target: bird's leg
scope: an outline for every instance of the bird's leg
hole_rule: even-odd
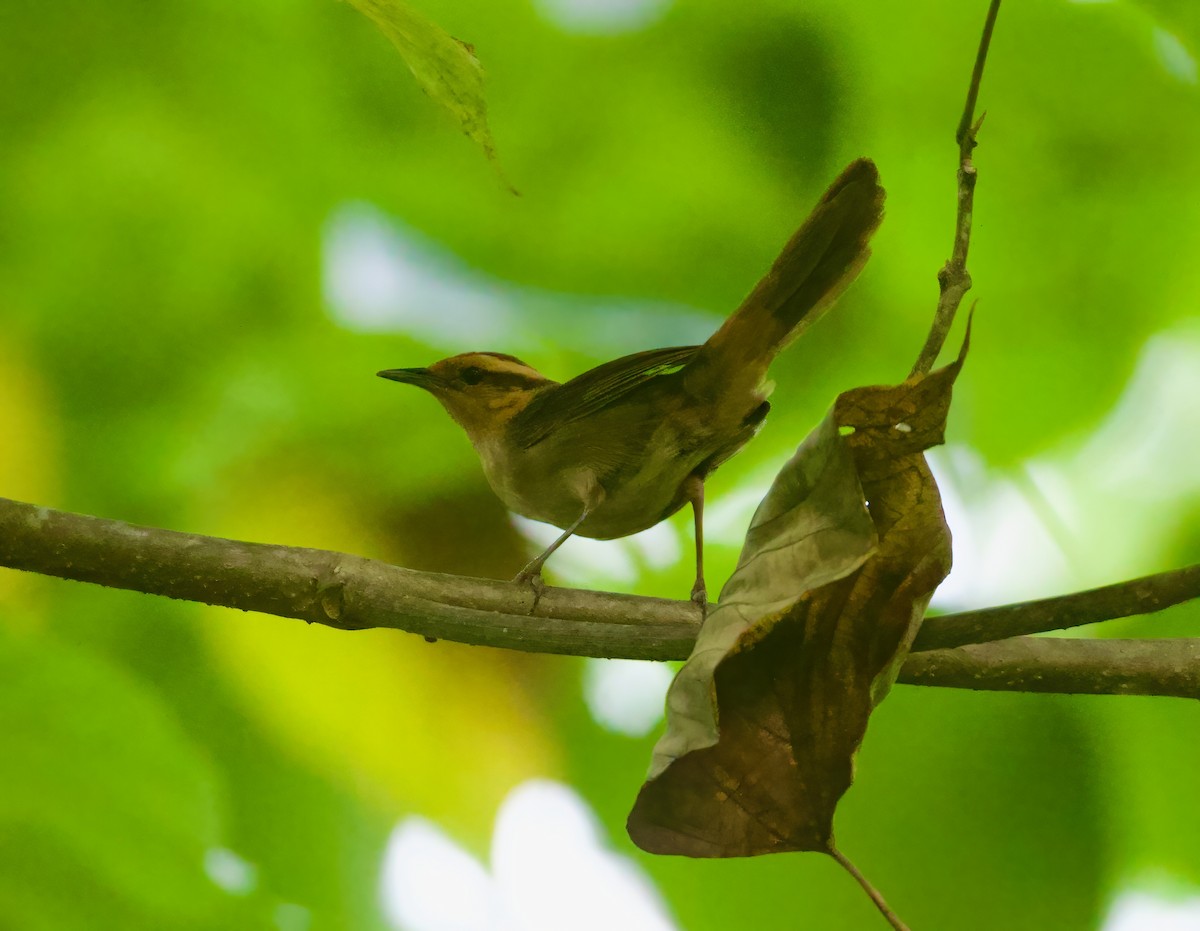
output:
[[[685,486],[687,495],[692,505],[694,517],[696,565],[695,582],[691,592],[691,600],[701,607],[702,614],[707,615],[707,593],[703,570],[703,521],[704,477],[698,474],[692,474],[686,481]]]
[[[534,603],[530,610],[532,615],[546,586],[541,574],[545,562],[577,529],[591,512],[591,507],[586,506],[579,518],[575,521],[554,541],[540,554],[528,563],[513,579],[514,583],[529,583],[534,592]]]

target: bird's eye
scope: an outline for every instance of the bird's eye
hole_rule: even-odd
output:
[[[484,373],[481,368],[475,366],[471,366],[462,370],[459,377],[466,385],[473,385],[477,384],[482,380]]]

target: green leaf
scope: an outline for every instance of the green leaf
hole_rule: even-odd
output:
[[[483,70],[472,46],[455,38],[401,0],[347,0],[350,4],[374,22],[393,43],[423,90],[437,103],[453,115],[466,135],[479,145],[489,160],[495,161],[495,150],[487,120]]]
[[[951,388],[963,361],[962,355],[951,366],[893,387],[868,387],[846,392],[779,475],[754,518],[738,565],[668,696],[668,730],[656,748],[648,781],[642,788],[627,824],[633,841],[650,852],[715,858],[800,850],[834,852],[832,822],[835,807],[852,780],[853,760],[864,735],[869,714],[887,693],[917,631],[931,595],[950,569],[950,541],[935,483],[921,452],[942,441]]]
[[[153,696],[101,661],[36,639],[21,639],[0,627],[0,909],[5,925],[25,929],[209,927],[230,901],[204,874],[204,854],[218,842],[217,804],[213,774]]]

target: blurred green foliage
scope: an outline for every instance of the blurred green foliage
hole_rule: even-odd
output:
[[[332,219],[348,204],[368,204],[500,283],[589,299],[576,326],[645,349],[663,330],[654,308],[688,307],[716,322],[742,297],[837,169],[862,153],[878,161],[890,199],[871,265],[832,315],[778,361],[775,408],[765,433],[709,484],[714,501],[781,462],[841,388],[902,377],[926,332],[952,231],[956,126],[984,3],[678,2],[639,28],[593,35],[563,30],[541,4],[431,1],[420,8],[481,56],[500,163],[522,195],[514,198],[455,124],[420,93],[384,37],[349,6],[330,2],[4,2],[0,26],[0,494],[105,516],[226,536],[339,549],[431,569],[511,576],[525,555],[459,432],[433,404],[375,380],[372,372],[483,345],[432,345],[403,332],[348,328],[330,309],[322,255]],[[566,779],[596,808],[614,846],[644,865],[686,930],[876,927],[869,901],[819,856],[702,863],[637,855],[622,828],[654,741],[614,736],[593,723],[581,699],[578,661],[462,648],[384,632],[345,634],[0,571],[0,907],[14,928],[285,927],[279,905],[303,905],[314,928],[382,928],[377,869],[388,830],[406,812],[430,815],[473,851],[485,851],[497,802],[524,777]],[[1200,125],[1194,56],[1200,48],[1200,14],[1186,2],[1075,4],[1040,0],[1003,9],[985,82],[972,269],[980,302],[972,354],[958,389],[949,433],[1001,471],[1091,432],[1117,401],[1147,338],[1192,316],[1200,289]],[[875,717],[839,821],[839,842],[917,928],[1094,928],[1117,887],[1157,870],[1200,884],[1200,839],[1192,781],[1200,708],[1183,702],[953,694],[900,689]],[[1125,576],[1197,559],[1199,503],[1193,486],[1140,562],[1102,563]],[[601,360],[585,341],[556,342],[556,319],[518,307],[513,331],[538,334],[527,360],[561,378]],[[228,895],[203,875],[202,853],[228,847],[256,868],[253,891]],[[645,571],[632,589],[676,596],[688,588],[687,551],[678,568]],[[710,578],[728,576],[736,549],[714,546]],[[1197,611],[1185,606],[1171,615],[1194,633]],[[1102,558],[1105,539],[1087,539],[1080,552]]]

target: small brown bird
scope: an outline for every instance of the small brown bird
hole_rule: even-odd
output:
[[[707,600],[703,569],[703,495],[705,478],[753,437],[768,412],[766,372],[774,357],[822,314],[857,275],[869,256],[869,241],[881,220],[885,195],[873,162],[862,158],[847,166],[745,301],[704,345],[649,350],[607,362],[560,385],[515,357],[499,353],[470,352],[443,359],[426,368],[389,369],[378,376],[427,389],[467,433],[493,490],[511,511],[564,529],[562,535],[520,572],[514,581],[529,581],[540,591],[543,563],[572,533],[603,540],[623,537],[656,525],[690,501],[695,517],[696,578],[691,597],[703,607]]]

